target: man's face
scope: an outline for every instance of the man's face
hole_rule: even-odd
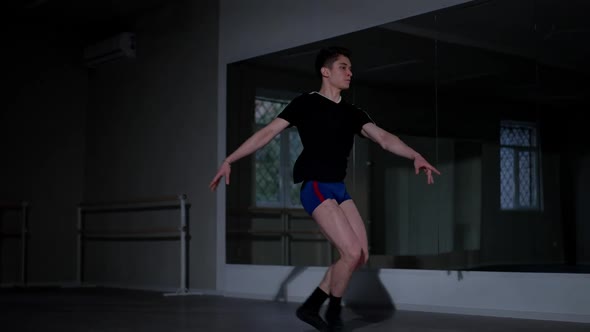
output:
[[[340,54],[337,59],[332,64],[331,68],[324,67],[322,71],[323,76],[327,78],[330,85],[339,89],[344,90],[348,89],[350,86],[352,76],[351,65],[350,59]]]

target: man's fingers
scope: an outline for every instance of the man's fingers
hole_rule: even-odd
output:
[[[441,174],[436,168],[431,165],[427,163],[417,167],[415,173],[419,175],[420,169],[423,169],[425,174],[427,175],[427,183],[430,184],[434,183],[434,178],[432,172],[436,173],[437,175],[441,175]]]
[[[434,172],[438,175],[441,175],[440,171],[439,171],[434,167],[430,165],[426,166],[424,166],[424,169],[429,171]]]
[[[209,186],[212,191],[216,191],[215,190],[217,187],[220,180],[221,176],[220,174],[217,174],[212,181]]]
[[[429,168],[429,169],[439,175],[441,174],[436,168],[430,165]]]
[[[219,184],[222,178],[225,177],[225,184],[229,186],[230,180],[230,178],[231,170],[227,170],[222,166],[213,179],[209,186],[211,190],[211,191],[215,191]]]

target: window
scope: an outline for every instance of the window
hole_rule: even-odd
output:
[[[299,185],[293,184],[292,175],[293,164],[303,148],[296,128],[288,128],[276,137],[266,146],[256,152],[254,160],[255,206],[260,207],[286,207],[290,208],[301,207],[299,196]],[[284,108],[290,102],[287,100],[273,99],[262,97],[255,97],[255,130],[259,130],[274,119]]]
[[[539,168],[539,148],[537,134],[536,124],[507,121],[502,121],[500,131],[500,204],[502,210],[535,210],[540,209]]]

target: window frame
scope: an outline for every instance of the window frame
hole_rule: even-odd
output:
[[[541,165],[541,159],[540,138],[538,126],[535,122],[529,122],[509,120],[501,120],[500,125],[499,154],[500,180],[500,193],[499,210],[507,212],[518,212],[543,211],[542,198]],[[502,206],[503,196],[504,191],[502,179],[503,165],[503,158],[502,153],[503,149],[508,149],[512,150],[513,160],[512,180],[514,187],[514,195],[511,208]],[[530,205],[522,205],[519,198],[522,194],[520,182],[521,180],[519,175],[522,168],[519,162],[519,156],[521,152],[529,152],[531,160],[529,161],[529,165],[534,164],[534,169],[530,166],[531,178],[529,190],[531,196]],[[530,145],[510,144],[506,144],[502,142],[502,130],[506,128],[514,129],[517,128],[525,128],[529,130],[532,136]],[[536,192],[532,189],[536,187]]]
[[[257,163],[256,158],[252,158],[252,177],[254,185],[252,187],[252,206],[256,208],[275,208],[302,209],[301,203],[297,200],[297,203],[292,202],[290,194],[293,186],[292,171],[290,149],[291,151],[291,132],[295,132],[298,130],[294,127],[284,129],[279,135],[279,162],[278,199],[276,202],[270,201],[259,201],[257,198],[257,190],[258,190],[256,169]],[[254,106],[257,100],[283,104],[282,109],[288,105],[295,95],[287,92],[270,92],[266,89],[262,94],[257,89]],[[253,128],[255,132],[268,124],[257,123],[255,118],[256,116],[256,107],[254,107],[254,115]],[[265,147],[255,153],[265,148]]]

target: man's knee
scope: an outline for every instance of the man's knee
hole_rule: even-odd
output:
[[[359,246],[353,245],[351,246],[350,246],[344,250],[342,259],[353,269],[357,269],[356,268],[360,259],[362,259],[362,248]]]

